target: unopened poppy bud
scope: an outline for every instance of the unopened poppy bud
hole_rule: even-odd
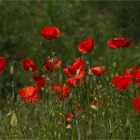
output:
[[[98,110],[98,102],[96,96],[90,104],[91,109],[96,110]]]
[[[90,105],[91,109],[96,110],[98,110],[98,107],[95,105],[92,104]]]
[[[70,118],[67,119],[68,122],[72,122],[72,119]]]
[[[41,89],[43,92],[45,90],[43,86]]]
[[[70,124],[68,124],[66,128],[67,129],[71,129],[72,128]]]
[[[71,124],[69,123],[73,123],[71,122],[75,119],[75,115],[70,113],[71,114],[67,114],[66,119],[66,124],[69,125]]]
[[[33,72],[32,71],[32,68],[30,66],[29,71]]]
[[[55,52],[52,52],[52,56],[55,56]]]
[[[116,68],[117,64],[114,60],[113,65],[114,68],[115,66]]]
[[[10,74],[13,75],[14,73],[14,68],[13,64],[10,68]]]
[[[11,87],[14,87],[14,81],[11,82]]]
[[[87,64],[85,65],[89,65],[90,63],[90,61],[88,59],[85,63]]]
[[[16,128],[17,126],[17,117],[15,113],[13,113],[11,117],[11,124],[10,122],[11,126]]]
[[[126,122],[126,127],[129,127],[130,125],[130,121],[128,119]]]
[[[79,75],[80,73],[80,69],[78,69],[76,73],[76,75]]]

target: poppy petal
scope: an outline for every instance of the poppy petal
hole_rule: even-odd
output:
[[[7,57],[0,57],[0,73],[4,71],[5,70],[6,58]]]
[[[132,102],[133,107],[136,112],[140,114],[140,96],[139,96],[135,98],[134,98]]]

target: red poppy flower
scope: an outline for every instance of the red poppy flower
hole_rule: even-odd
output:
[[[75,77],[78,79],[82,79],[86,74],[87,73],[83,70],[79,70],[79,72],[78,70]]]
[[[27,87],[26,87],[18,91],[20,96],[24,99],[23,102],[24,103],[26,103],[28,101],[34,104],[37,103],[40,97],[37,93],[38,92],[38,88],[32,87],[33,86],[29,86]]]
[[[60,94],[62,91],[62,85],[60,84],[56,84],[58,85],[53,85],[51,88],[52,92],[57,93],[55,94]]]
[[[125,74],[125,76],[133,78],[133,73],[138,70],[139,70],[139,67],[134,67],[127,69],[124,74]]]
[[[93,50],[94,46],[94,42],[93,39],[89,39],[85,40],[77,46],[78,49],[81,54],[85,54]]]
[[[73,77],[66,80],[66,82],[67,82],[69,86],[73,87],[74,86],[78,87],[79,86],[83,83],[83,79],[81,79],[85,76],[86,72],[82,70],[78,72],[80,73],[78,74],[77,72],[77,75],[73,76]]]
[[[40,76],[35,76],[34,74],[33,79],[38,88],[42,88],[45,87],[46,78],[45,80],[45,78]]]
[[[71,113],[70,113],[66,115],[66,123],[67,125],[71,124],[74,119],[75,119],[75,115]]]
[[[68,97],[69,93],[69,88],[65,85],[61,86],[63,85],[58,84],[57,85],[53,85],[51,88],[52,92],[53,92],[59,95],[60,99],[63,100]]]
[[[112,39],[112,40],[107,42],[108,47],[113,48],[111,49],[122,48],[126,48],[130,47],[131,43],[131,41],[129,40],[124,39],[126,38],[116,38]]]
[[[135,85],[136,88],[140,87],[140,82],[136,82]]]
[[[117,76],[113,78],[112,81],[112,82],[119,91],[122,91],[129,87],[131,85],[132,79],[130,77],[124,76]]]
[[[77,86],[78,88],[79,83],[78,85],[79,80],[77,83],[77,79],[76,81],[75,77],[70,77],[72,78],[68,78],[66,81],[67,83],[70,87]]]
[[[56,27],[46,27],[42,29],[41,32],[41,37],[42,35],[45,39],[52,40],[58,38],[60,35],[60,30]]]
[[[85,65],[83,61],[80,59],[79,59],[75,61],[72,66],[68,67],[64,69],[63,70],[64,74],[68,76],[70,76],[74,74],[74,76],[77,72],[79,70],[83,69],[84,65]]]
[[[64,69],[63,70],[64,74],[68,76],[74,76],[70,78],[65,81],[67,82],[69,86],[74,87],[72,86],[77,86],[77,87],[81,85],[83,82],[82,78],[84,77],[86,73],[83,69],[85,64],[84,63],[82,60],[79,59],[75,61],[72,66],[68,67],[67,67]]]
[[[135,87],[139,87],[140,85],[140,68],[138,67],[132,67],[134,68],[130,68],[125,71],[125,76],[127,76],[131,77],[134,83],[135,83]]]
[[[57,59],[58,58],[52,58],[48,60],[47,59],[46,63],[43,68],[44,68],[44,71],[49,72],[47,71],[52,72],[53,72],[59,69],[61,65],[62,61]]]
[[[3,72],[5,70],[6,58],[7,57],[0,57],[0,72]]]
[[[68,67],[66,68],[64,68],[63,71],[66,76],[71,76],[72,74],[70,72]]]
[[[72,66],[68,68],[69,72],[72,74],[76,74],[78,70],[79,70],[83,69],[84,65],[85,65],[83,61],[84,60],[77,59],[79,60],[76,60]]]
[[[130,68],[126,70],[124,74],[125,76],[133,78],[132,77],[132,69]]]
[[[71,77],[73,78],[68,78],[66,81],[69,86],[73,87],[73,86],[77,84],[74,83],[77,83],[75,77]],[[77,85],[77,86],[78,86],[79,85]]]
[[[60,94],[60,99],[63,100],[68,97],[69,93],[69,89],[65,84],[62,89],[61,96]]]
[[[140,69],[135,70],[132,74],[133,80],[135,83],[135,87],[140,87]]]
[[[139,96],[135,98],[134,98],[132,102],[133,107],[136,112],[140,114],[140,96]]]
[[[105,66],[101,66],[99,67],[94,67],[90,69],[89,70],[89,74],[91,75],[102,76],[100,75],[104,74],[105,70]]]
[[[36,65],[33,60],[29,59],[24,59],[22,63],[23,67],[26,71],[31,70],[32,72],[36,72]]]

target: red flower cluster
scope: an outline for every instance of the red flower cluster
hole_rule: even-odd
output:
[[[83,78],[85,77],[86,73],[84,69],[85,68],[85,64],[83,60],[79,59],[77,59],[72,65],[67,67],[63,69],[64,74],[69,77],[71,77],[66,80],[66,83],[70,86],[68,87],[64,82],[63,86],[62,84],[57,84],[53,83],[51,87],[51,91],[56,94],[58,95],[58,96],[61,100],[65,100],[69,95],[69,88],[74,86],[76,87],[80,86],[83,82]],[[31,71],[31,77],[36,87],[30,86],[25,87],[22,89],[18,91],[20,97],[23,98],[23,103],[30,102],[34,104],[38,102],[40,98],[40,96],[38,93],[39,90],[45,87],[46,83],[46,77],[40,76],[41,75],[36,75],[37,71],[36,65],[34,61],[30,59],[27,58],[22,61],[22,65],[25,71]],[[135,83],[135,87],[139,87],[140,85],[140,67],[134,67],[125,71],[125,74],[122,76],[117,76],[112,79],[112,82],[119,91],[122,91],[128,88],[131,84],[133,82]],[[42,29],[40,33],[42,37],[48,40],[52,40],[60,37],[60,30],[56,27],[46,27]],[[45,65],[43,66],[46,76],[48,71],[50,73],[57,71],[60,68],[62,61],[57,59],[58,58],[54,57],[46,61]],[[131,43],[131,41],[124,38],[115,38],[110,41],[107,42],[108,47],[113,48],[111,49],[122,48],[126,48],[130,47]],[[78,51],[82,54],[86,54],[89,52],[93,51],[94,47],[94,40],[92,39],[87,39],[78,44],[77,47]],[[106,69],[105,66],[97,66],[95,67],[91,67],[89,70],[89,75],[92,75],[101,76],[105,73]],[[132,104],[134,108],[137,113],[140,113],[140,97],[135,97],[132,103]],[[100,100],[96,100],[94,99],[90,105],[93,109],[97,109],[99,106],[104,104],[104,101]],[[70,113],[66,115],[66,123],[67,125],[71,125],[73,120],[75,119],[75,115],[71,113]],[[0,72],[2,72],[5,70],[6,58],[4,57],[0,57]],[[76,111],[80,112],[81,108],[78,106]]]
[[[124,76],[117,76],[112,79],[112,81],[116,88],[120,91],[121,91],[129,87],[133,81],[135,83],[135,87],[139,87],[140,85],[140,68],[138,67],[132,67],[134,68],[130,68],[126,70]]]
[[[24,70],[29,71],[33,72],[32,73],[32,78],[34,82],[37,87],[33,87],[29,86],[28,88],[28,86],[18,91],[20,96],[23,98],[24,98],[23,104],[24,103],[26,103],[28,101],[32,103],[37,103],[40,97],[39,94],[36,93],[40,90],[38,89],[42,89],[44,88],[46,83],[46,79],[44,77],[35,75],[35,74],[37,71],[36,65],[34,61],[30,59],[25,59],[22,61],[22,65],[24,69]]]
[[[36,71],[37,73],[36,65],[34,61],[30,59],[24,59],[22,63],[24,70],[29,71],[29,70],[33,72],[32,74],[32,78],[36,86],[40,89],[44,89],[46,83],[46,79],[44,77],[35,75]],[[43,68],[45,72],[53,72],[59,69],[61,65],[62,61],[57,59],[55,56],[54,58],[52,58],[46,61],[46,63]],[[68,90],[67,86],[63,86],[63,89],[61,93],[61,97],[59,98],[63,99],[67,97],[68,95]],[[34,103],[36,102],[31,102]],[[27,88],[28,90],[28,87]],[[30,98],[29,99],[30,101]]]

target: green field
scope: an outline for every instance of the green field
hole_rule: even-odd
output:
[[[134,84],[133,82],[130,87],[122,91],[117,90],[111,81],[113,77],[124,74],[125,70],[136,66],[140,66],[140,34],[139,30],[140,24],[140,2],[136,1],[82,1],[78,0],[72,1],[37,1],[39,0],[31,1],[22,0],[20,1],[0,0],[0,56],[5,56],[7,59],[5,71],[0,74],[0,139],[38,139],[59,140],[74,139],[82,140],[97,139],[140,139],[140,115],[134,109],[132,105],[132,101],[135,97],[140,96],[140,87],[136,88]],[[69,87],[69,96],[63,101],[60,100],[56,94],[52,93],[51,86],[58,83],[65,84],[68,77],[64,75],[63,70],[64,68],[73,64],[73,62],[80,58],[85,62],[85,67],[86,75],[83,79],[82,85],[78,87]],[[22,100],[18,93],[19,90],[27,86],[35,86],[34,81],[33,83],[31,72],[23,70],[22,61],[26,58],[30,58],[37,64],[37,74],[44,76],[47,78],[45,90],[39,91],[40,99],[38,103],[34,104],[28,102],[22,105]],[[107,41],[111,40],[116,37],[123,37],[132,41],[131,48],[112,49],[107,46]],[[63,61],[59,70],[53,73],[45,73],[42,69],[47,59],[54,57],[54,56]],[[41,29],[50,26],[55,26],[59,28],[61,33],[60,37],[50,41],[43,38],[40,34]],[[79,43],[88,38],[94,39],[94,50],[84,55],[81,54],[76,47]],[[99,77],[89,75],[88,72],[91,67],[100,66],[104,65],[108,71]],[[75,115],[75,119],[71,123],[71,127],[69,128],[65,121],[67,113],[72,113]],[[96,110],[92,108],[91,104],[95,98],[99,101],[99,105]],[[80,110],[76,109],[80,106]],[[11,68],[13,72],[11,75]]]

